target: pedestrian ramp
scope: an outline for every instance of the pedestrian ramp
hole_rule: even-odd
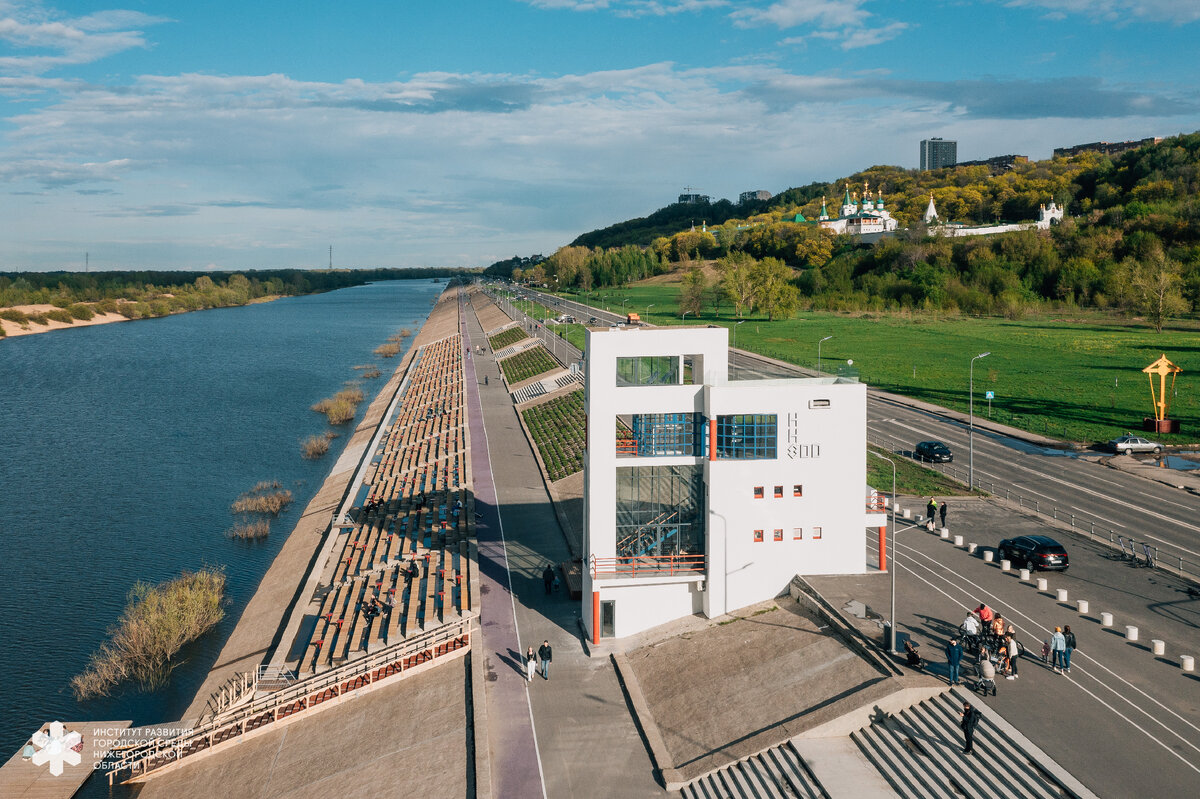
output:
[[[538,345],[541,342],[535,338],[525,338],[499,350],[494,353],[496,359],[501,360]]]
[[[946,691],[895,712],[884,712],[877,705],[867,724],[842,735],[805,734],[695,779],[680,788],[683,799],[858,799],[866,796],[911,799],[1096,799],[1095,795],[990,709],[955,691]],[[974,754],[964,755],[960,715],[964,698],[984,712],[975,732]]]
[[[580,385],[584,382],[583,373],[578,371],[571,371],[563,369],[555,372],[543,380],[524,386],[516,391],[512,392],[512,397],[515,404],[519,405],[564,388]]]

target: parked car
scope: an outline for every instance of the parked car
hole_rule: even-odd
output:
[[[939,441],[924,441],[917,444],[914,451],[916,459],[929,462],[942,463],[953,462],[953,455],[950,449],[943,443]]]
[[[1142,437],[1133,435],[1124,435],[1108,442],[1108,447],[1117,454],[1139,452],[1160,453],[1164,447],[1159,443],[1154,442]]]
[[[1014,565],[1034,570],[1039,569],[1058,570],[1065,571],[1069,564],[1068,554],[1062,544],[1051,538],[1039,535],[1031,535],[1002,540],[997,548],[1001,560],[1009,560]]]

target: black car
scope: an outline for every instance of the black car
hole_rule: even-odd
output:
[[[943,443],[939,441],[924,441],[917,444],[914,451],[916,459],[928,462],[941,463],[945,463],[952,462],[953,456],[949,448]]]
[[[1069,564],[1068,555],[1063,545],[1050,537],[1038,535],[1031,535],[1002,540],[997,548],[1001,560],[1009,560],[1013,565],[1020,566],[1034,570],[1041,569],[1066,571]]]

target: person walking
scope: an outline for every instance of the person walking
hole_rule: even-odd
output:
[[[1073,652],[1077,647],[1077,640],[1069,625],[1065,625],[1064,630],[1065,649],[1063,654],[1065,674],[1070,674],[1071,658]]]
[[[973,754],[973,749],[974,733],[977,726],[982,715],[978,709],[973,708],[969,702],[964,702],[962,713],[960,715],[960,725],[964,733],[965,742],[963,752],[965,754]]]
[[[537,656],[532,645],[527,648],[525,656],[525,667],[527,682],[531,681],[537,667]]]
[[[947,508],[947,503],[943,500],[939,508],[940,526],[944,528],[946,526]]]
[[[1054,672],[1062,674],[1062,666],[1066,644],[1066,640],[1061,627],[1056,626],[1050,642],[1052,666]]]
[[[963,655],[963,648],[957,638],[951,638],[945,649],[948,667],[948,681],[950,685],[958,685],[960,678],[960,666]]]
[[[1015,637],[1010,633],[1006,635],[1006,643],[1010,673],[1006,678],[1014,680],[1019,678],[1018,662],[1019,658],[1019,649]]]
[[[549,680],[549,666],[552,659],[552,649],[547,640],[544,640],[537,653],[541,663],[542,675],[545,680]]]
[[[555,576],[552,564],[547,564],[542,575],[546,595],[550,595],[552,593]]]

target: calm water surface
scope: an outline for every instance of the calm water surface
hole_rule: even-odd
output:
[[[136,725],[177,719],[192,697],[255,588],[347,440],[341,435],[324,458],[314,463],[300,458],[299,440],[329,427],[309,406],[354,377],[353,365],[378,361],[388,375],[400,359],[377,359],[371,351],[399,328],[418,329],[445,284],[416,280],[387,282],[262,304],[0,340],[0,596],[6,621],[0,641],[0,755],[6,760],[40,724],[53,720],[133,720]],[[164,689],[153,694],[130,690],[108,699],[76,704],[67,687],[118,617],[135,581],[161,581],[202,566],[223,566],[228,574],[227,619],[184,653],[187,660]],[[277,480],[296,495],[291,508],[272,523],[270,538],[259,543],[232,542],[223,535],[233,522],[228,504],[260,480]],[[380,378],[363,382],[368,399],[383,385]]]

